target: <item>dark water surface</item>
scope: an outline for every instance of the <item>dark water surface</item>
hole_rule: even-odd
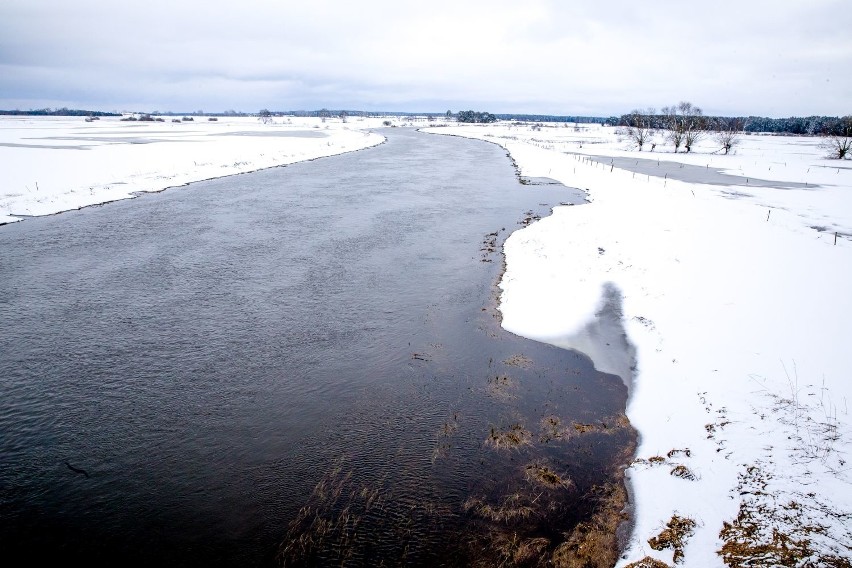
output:
[[[493,290],[502,262],[500,243],[520,223],[561,202],[583,199],[565,187],[520,185],[505,151],[492,144],[392,129],[385,145],[356,153],[195,184],[135,199],[0,227],[0,549],[7,558],[21,552],[32,562],[60,556],[67,562],[101,565],[149,562],[157,566],[358,565],[459,565],[500,560],[509,533],[526,538],[549,555],[573,526],[593,514],[603,486],[613,481],[635,436],[622,422],[626,393],[620,378],[597,373],[585,356],[512,336],[498,328]]]

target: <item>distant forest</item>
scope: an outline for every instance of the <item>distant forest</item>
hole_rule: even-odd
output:
[[[23,110],[0,110],[0,115],[23,116],[82,116],[86,117],[93,116],[122,116],[118,113],[63,108],[55,109],[45,108],[40,109],[21,111]]]
[[[466,111],[453,114],[449,111],[443,113],[342,110],[319,109],[321,110],[295,110],[279,112],[264,111],[270,116],[321,117],[385,117],[389,116],[428,117],[432,119],[436,117],[453,117],[463,121],[489,122],[494,119],[530,122],[585,123],[595,123],[612,126],[630,126],[631,115],[623,115],[619,117],[572,116],[537,114],[494,114]],[[841,117],[818,116],[779,118],[750,116],[746,117],[704,117],[708,124],[742,124],[743,132],[801,135],[826,135],[837,134],[843,123]],[[53,109],[49,108],[24,110],[0,110],[0,115],[23,116],[61,116],[100,117],[121,116],[120,113],[63,108]],[[152,112],[147,114],[167,116],[257,116],[258,113],[237,112],[233,110],[206,113],[199,110],[192,112]],[[654,128],[665,129],[665,116],[651,117]]]

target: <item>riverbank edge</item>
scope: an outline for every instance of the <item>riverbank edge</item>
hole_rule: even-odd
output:
[[[217,176],[212,176],[189,181],[156,189],[133,191],[125,197],[110,199],[96,203],[92,203],[41,215],[27,215],[11,213],[9,217],[0,217],[0,227],[17,223],[30,219],[37,218],[51,217],[74,211],[78,211],[94,207],[98,207],[147,195],[161,193],[167,190],[190,186],[197,183],[249,174],[261,171],[285,167],[296,164],[309,162],[367,150],[383,145],[388,141],[386,137],[371,129],[364,132],[379,135],[382,139],[374,144],[350,150],[346,150],[332,154],[316,156],[285,163]]]
[[[581,524],[565,539],[576,551],[585,550],[582,557],[593,558],[597,561],[612,560],[608,565],[614,566],[627,549],[635,528],[635,490],[628,474],[629,469],[636,457],[641,440],[641,434],[630,422],[626,412],[635,379],[635,372],[631,372],[631,377],[621,377],[628,391],[623,415],[626,422],[625,428],[630,428],[635,433],[635,443],[627,449],[615,474],[615,483],[603,489],[604,496],[599,509],[588,523]],[[505,246],[506,240],[516,231],[523,229],[547,216],[552,215],[556,207],[566,207],[590,204],[589,191],[558,183],[567,189],[575,191],[584,199],[580,203],[562,202],[541,207],[541,214],[531,211],[523,214],[518,227],[499,235],[498,240],[501,265],[491,286],[491,294],[488,308],[503,333],[514,333],[502,327],[502,314],[500,307],[502,291],[501,285],[508,266],[508,261]],[[516,180],[520,186],[528,186],[517,161],[508,148],[495,141],[472,137],[461,134],[418,128],[421,133],[456,137],[488,143],[499,147],[510,161],[515,171]],[[624,341],[630,344],[629,338],[622,325],[621,330]],[[531,338],[525,338],[531,341],[539,341]],[[587,357],[591,355],[578,351]]]

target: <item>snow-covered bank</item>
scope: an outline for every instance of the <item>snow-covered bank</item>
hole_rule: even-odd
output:
[[[505,242],[507,269],[501,283],[503,326],[509,331],[565,347],[585,349],[595,340],[584,333],[610,283],[622,293],[624,326],[638,353],[627,416],[642,436],[636,459],[628,472],[633,489],[635,526],[620,567],[650,556],[672,565],[680,555],[674,533],[683,528],[682,562],[687,566],[848,566],[852,555],[852,432],[848,415],[852,397],[852,303],[848,302],[852,268],[852,170],[849,163],[824,159],[814,138],[745,136],[733,155],[720,155],[708,140],[692,154],[672,154],[659,139],[656,153],[631,151],[614,130],[596,126],[538,127],[500,125],[443,127],[433,131],[488,140],[506,147],[526,177],[546,176],[589,192],[589,205],[555,208],[553,215],[515,233]],[[590,159],[586,156],[654,158],[724,170],[741,177],[739,185],[683,183],[665,175],[639,174]],[[752,186],[749,178],[809,184],[804,190]],[[603,345],[592,355],[599,368],[615,370]]]
[[[86,123],[82,117],[0,117],[0,224],[19,220],[26,216],[47,215],[91,205],[132,197],[138,192],[158,191],[183,184],[358,150],[381,143],[384,137],[367,130],[381,125],[382,120],[353,118],[347,120],[310,118],[276,118],[266,124],[255,118],[222,118],[212,121],[196,116],[193,121],[127,122],[112,117]]]

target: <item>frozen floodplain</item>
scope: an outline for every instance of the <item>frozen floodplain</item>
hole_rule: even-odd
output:
[[[252,118],[219,118],[214,122],[198,115],[191,121],[168,117],[162,122],[121,121],[115,116],[87,122],[81,117],[0,117],[0,162],[3,166],[0,176],[0,224],[133,197],[140,192],[152,192],[197,181],[241,173],[358,150],[381,143],[383,136],[366,131],[380,121],[328,119],[324,122],[318,118],[278,118],[265,122]]]

